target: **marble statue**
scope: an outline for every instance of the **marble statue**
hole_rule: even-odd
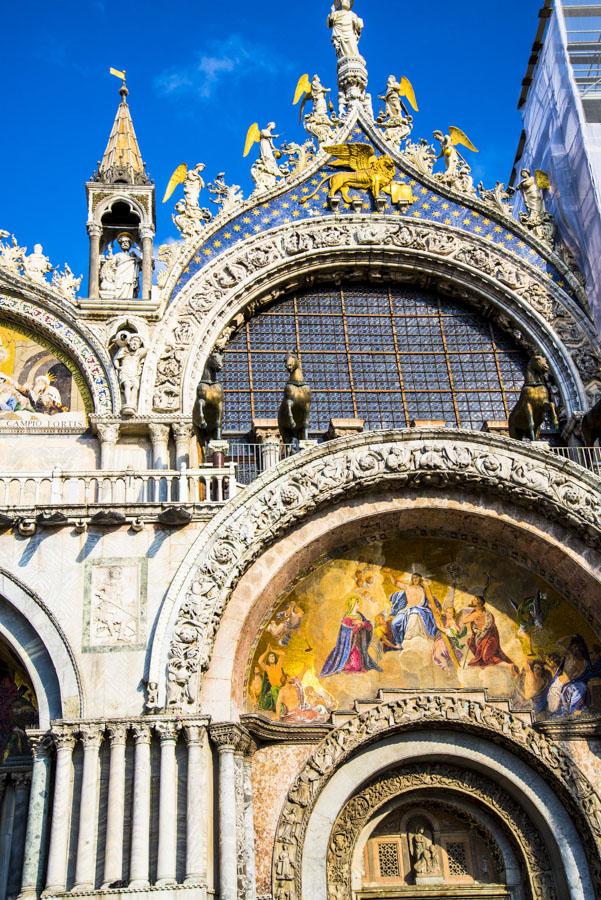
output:
[[[215,180],[207,186],[208,192],[212,195],[211,202],[220,207],[221,213],[229,211],[244,201],[243,191],[239,185],[228,185],[225,181],[225,172],[219,172]]]
[[[141,269],[141,260],[139,254],[135,251],[131,237],[126,232],[118,236],[117,241],[120,251],[113,256],[114,268],[114,299],[130,299],[138,296],[139,288],[139,276]]]
[[[258,142],[260,155],[258,160],[252,165],[251,174],[256,186],[256,193],[271,189],[285,173],[281,170],[278,160],[281,156],[281,151],[276,148],[275,139],[280,137],[274,131],[276,127],[275,122],[270,122],[265,128],[260,129],[257,123],[252,124],[247,134],[244,156],[247,156],[254,144]]]
[[[399,82],[393,74],[388,79],[385,94],[379,97],[385,104],[385,110],[377,118],[376,122],[384,128],[384,135],[389,143],[397,147],[411,132],[413,128],[413,118],[404,107],[401,97],[408,96],[411,104],[416,110],[417,106],[412,86],[405,77]]]
[[[28,255],[24,256],[23,262],[25,274],[30,280],[38,284],[46,284],[45,276],[53,270],[53,268],[49,260],[43,253],[43,247],[40,243],[34,245],[33,253]]]
[[[136,414],[140,380],[143,363],[147,353],[143,340],[138,333],[122,330],[115,336],[114,345],[118,348],[112,360],[117,371],[123,401],[122,414],[129,417]]]
[[[170,199],[178,185],[183,184],[184,199],[177,202],[172,219],[176,227],[186,239],[196,237],[202,229],[204,225],[212,219],[212,215],[209,209],[200,207],[200,194],[206,185],[202,175],[205,168],[205,163],[199,163],[189,170],[186,164],[182,163],[173,173],[170,179],[163,199],[163,203]]]
[[[293,105],[300,103],[300,119],[304,121],[304,125],[307,132],[317,138],[320,146],[332,140],[335,127],[341,124],[333,109],[332,103],[328,101],[328,95],[331,91],[323,86],[317,73],[310,82],[309,77],[306,73],[298,81],[294,97]],[[310,113],[303,118],[304,109],[310,101],[313,107]],[[332,112],[331,117],[328,106]]]
[[[409,835],[409,844],[411,849],[411,853],[413,868],[417,878],[434,875],[439,871],[439,865],[436,856],[435,846],[429,830],[424,825],[420,824],[415,826],[415,831]]]
[[[447,135],[438,130],[434,132],[434,138],[440,143],[440,150],[436,158],[443,160],[445,168],[444,172],[436,174],[438,179],[452,189],[465,193],[473,193],[474,189],[470,166],[458,150],[458,145],[463,145],[474,152],[478,152],[467,136],[459,128],[451,127]]]
[[[533,173],[525,167],[520,174],[521,180],[514,188],[510,189],[512,193],[521,192],[522,197],[526,211],[520,214],[520,223],[534,233],[537,238],[549,244],[553,245],[555,234],[555,229],[552,217],[546,208],[544,194],[551,186],[548,175],[541,170],[537,170]]]
[[[336,0],[328,17],[328,26],[332,31],[332,41],[338,59],[360,58],[359,42],[364,26],[363,20],[353,12],[354,0]]]
[[[67,263],[65,265],[64,272],[53,271],[52,286],[61,293],[64,298],[71,301],[74,300],[81,286],[83,276],[76,277]]]

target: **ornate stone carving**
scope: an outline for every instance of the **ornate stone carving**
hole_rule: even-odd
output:
[[[549,516],[574,529],[593,545],[601,544],[601,482],[597,477],[550,454],[524,445],[519,447],[503,438],[479,433],[450,432],[443,435],[435,430],[414,435],[406,432],[390,432],[377,435],[356,435],[341,442],[337,451],[330,445],[306,452],[301,466],[293,458],[285,463],[250,496],[240,495],[206,530],[196,546],[196,563],[189,568],[186,583],[165,603],[165,618],[170,618],[173,601],[180,605],[168,653],[168,705],[177,708],[195,703],[199,672],[208,666],[218,624],[234,585],[248,567],[279,535],[322,505],[373,487],[399,490],[434,484],[450,490],[465,485],[502,496],[522,506],[539,508],[542,504]],[[165,663],[157,660],[151,669],[157,681]]]
[[[569,330],[568,340],[579,345],[575,358],[585,385],[595,377],[584,353],[596,355],[592,326],[576,313],[575,303],[542,271],[504,248],[492,244],[475,235],[459,234],[454,229],[439,223],[412,223],[373,216],[364,216],[358,223],[355,217],[333,220],[329,218],[282,226],[276,235],[261,235],[233,248],[205,267],[178,298],[173,318],[167,317],[159,333],[155,361],[158,384],[154,386],[155,408],[165,411],[179,409],[185,360],[189,360],[188,392],[198,382],[210,348],[219,339],[220,347],[250,314],[256,311],[259,302],[252,293],[255,279],[264,285],[269,279],[269,270],[281,271],[282,263],[308,253],[318,255],[323,263],[338,250],[348,249],[355,265],[360,253],[370,254],[370,259],[385,267],[390,265],[390,249],[402,251],[395,257],[395,265],[411,265],[414,279],[416,268],[440,268],[441,256],[449,266],[458,263],[452,276],[457,285],[464,285],[467,294],[494,286],[499,296],[499,303],[513,308],[504,314],[507,318],[516,313],[528,316],[532,308],[552,326],[561,319],[563,331]],[[181,360],[173,360],[173,330],[183,315],[197,321],[201,328],[190,328],[176,345]],[[543,338],[546,329],[537,321],[531,325]],[[575,399],[581,389],[573,384],[570,389]],[[260,300],[274,299],[273,291]],[[336,252],[337,265],[344,258]],[[582,403],[579,398],[574,400],[577,409]]]
[[[217,747],[219,751],[230,751],[239,754],[244,754],[252,742],[249,733],[242,727],[234,723],[217,723],[210,726],[209,732],[211,740]]]
[[[66,300],[73,302],[82,284],[83,276],[76,277],[67,263],[65,264],[63,272],[54,271],[52,275],[52,287],[56,289]]]
[[[553,869],[544,842],[526,813],[498,784],[478,773],[450,765],[424,764],[404,767],[375,779],[346,804],[334,824],[330,838],[327,864],[328,892],[345,900],[350,900],[351,864],[356,842],[369,820],[388,802],[406,792],[418,790],[447,791],[464,794],[492,812],[502,823],[524,864],[535,900],[555,900],[557,893],[554,882]]]
[[[141,644],[143,638],[141,628],[145,610],[146,564],[145,560],[116,558],[95,561],[88,565],[85,602],[87,612],[84,633],[85,646],[90,649],[130,648]]]
[[[377,706],[362,715],[354,717],[331,733],[317,748],[291,787],[281,815],[276,836],[273,863],[274,891],[278,888],[278,864],[282,853],[287,853],[293,862],[294,880],[290,882],[291,888],[290,900],[302,897],[301,878],[303,839],[310,814],[318,796],[336,768],[340,767],[358,748],[388,734],[417,728],[428,722],[428,727],[446,727],[486,734],[495,742],[505,744],[514,752],[521,756],[549,782],[573,816],[588,851],[589,868],[594,882],[601,887],[601,798],[570,757],[557,745],[538,733],[521,718],[489,704],[450,695],[416,695]],[[467,773],[477,792],[481,774]],[[366,801],[360,807],[364,816],[369,815],[369,805]],[[323,755],[327,755],[328,767],[322,767]],[[540,900],[548,900],[549,894],[540,893]]]
[[[136,331],[121,328],[113,337],[111,341],[113,359],[113,363],[118,374],[119,383],[123,402],[122,409],[122,416],[129,417],[135,415],[137,409],[140,379],[143,365],[147,352],[142,336]]]

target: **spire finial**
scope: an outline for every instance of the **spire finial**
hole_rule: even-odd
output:
[[[126,99],[129,93],[126,83],[126,70],[118,70],[112,67],[110,67],[109,71],[112,76],[119,78],[122,82],[119,92],[123,103],[126,103]]]
[[[122,83],[119,90],[121,101],[103,158],[98,171],[98,179],[107,183],[113,183],[120,182],[141,184],[148,183],[148,178],[140,152],[129,108],[127,103],[128,89],[126,83],[126,71],[109,68],[110,74],[120,79]]]

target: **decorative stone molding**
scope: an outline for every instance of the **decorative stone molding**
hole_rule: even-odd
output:
[[[340,813],[334,825],[330,838],[327,863],[328,895],[341,900],[352,900],[351,883],[351,869],[356,843],[367,824],[386,803],[411,791],[435,791],[451,792],[455,795],[465,795],[492,813],[493,817],[501,821],[505,831],[517,847],[535,900],[556,900],[557,896],[552,867],[546,847],[533,823],[522,808],[498,784],[478,773],[450,765],[420,764],[401,768],[378,777],[352,797]]]
[[[495,435],[434,429],[359,434],[320,446],[288,459],[262,476],[238,496],[204,530],[188,554],[170,588],[157,623],[148,679],[159,684],[165,698],[165,676],[167,672],[167,703],[172,710],[195,708],[198,675],[208,667],[218,625],[233,589],[250,564],[290,528],[317,509],[366,490],[398,491],[433,486],[449,491],[468,488],[505,498],[518,506],[535,507],[577,533],[594,547],[601,543],[601,479],[548,452]]]
[[[217,723],[211,725],[209,729],[210,740],[217,746],[219,752],[229,751],[239,754],[246,754],[250,749],[253,742],[246,729],[234,723]]]
[[[352,718],[334,731],[322,742],[309,759],[291,787],[279,821],[274,848],[273,867],[274,896],[278,896],[281,873],[287,866],[291,873],[289,884],[289,900],[302,897],[301,873],[304,836],[311,812],[319,795],[335,771],[358,750],[384,737],[422,727],[447,728],[479,734],[505,746],[522,758],[548,782],[571,814],[583,840],[593,882],[601,889],[601,798],[573,761],[560,747],[539,734],[520,717],[486,703],[451,695],[417,695],[375,706],[363,715]],[[340,895],[340,900],[346,900],[347,893]],[[284,867],[282,857],[287,861]]]
[[[120,409],[120,392],[110,358],[105,348],[90,328],[77,319],[73,311],[46,294],[45,290],[38,288],[29,290],[17,289],[17,285],[6,284],[0,275],[0,315],[4,315],[17,325],[22,324],[29,332],[37,333],[62,350],[77,368],[85,382],[92,400],[95,413],[101,416],[110,415]]]
[[[583,383],[588,385],[601,364],[594,327],[577,303],[548,275],[510,251],[470,233],[440,223],[371,215],[320,218],[276,227],[231,248],[199,271],[179,294],[156,331],[154,345],[148,355],[142,379],[140,409],[168,412],[180,409],[189,413],[194,401],[194,391],[210,351],[216,346],[224,346],[243,321],[293,287],[332,279],[333,274],[367,278],[376,270],[380,279],[435,283],[450,286],[452,294],[490,311],[505,329],[513,330],[521,341],[543,352],[552,365],[568,415],[586,405]],[[573,343],[574,359],[562,341],[564,336]]]

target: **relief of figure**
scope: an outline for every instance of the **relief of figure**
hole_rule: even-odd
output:
[[[23,263],[26,276],[36,283],[41,284],[46,284],[45,276],[54,270],[49,260],[43,253],[43,248],[41,244],[35,244],[33,253],[24,257]]]
[[[346,611],[341,623],[336,646],[327,657],[319,677],[321,678],[343,673],[348,674],[357,674],[372,671],[383,671],[369,654],[373,631],[373,626],[359,609],[359,601],[355,596],[348,601]]]
[[[123,330],[116,336],[115,345],[119,348],[112,359],[117,372],[123,400],[122,412],[123,416],[134,416],[137,409],[138,396],[143,363],[147,353],[144,343],[139,334]]]
[[[353,12],[354,0],[336,0],[328,17],[327,24],[332,31],[332,41],[338,59],[362,58],[359,49],[359,42],[364,26],[364,21]]]
[[[413,870],[417,880],[438,874],[440,870],[440,865],[437,857],[436,848],[431,830],[427,824],[420,822],[410,823],[410,831],[408,835],[408,841],[410,849]]]

